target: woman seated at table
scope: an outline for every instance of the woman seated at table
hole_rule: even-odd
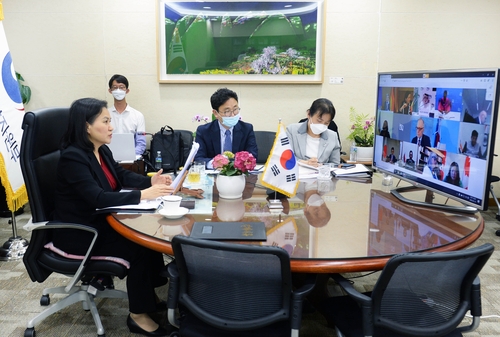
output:
[[[338,138],[337,133],[328,129],[329,122],[335,117],[335,109],[331,101],[325,98],[319,98],[313,102],[311,106],[307,111],[307,121],[288,125],[287,130],[287,134],[296,157],[301,162],[315,167],[325,163],[332,163],[336,165],[340,164],[340,153],[341,147]]]
[[[68,128],[62,139],[60,160],[58,165],[54,220],[58,221],[83,224],[97,229],[99,234],[93,252],[94,256],[111,256],[126,259],[130,264],[126,283],[129,302],[129,315],[126,320],[130,331],[149,336],[166,336],[168,332],[149,317],[148,313],[161,309],[161,304],[153,288],[167,284],[167,279],[159,276],[164,266],[162,254],[143,247],[126,239],[112,229],[107,222],[104,214],[95,214],[95,209],[130,204],[138,204],[141,200],[152,199],[172,193],[171,177],[161,175],[161,170],[151,178],[126,170],[114,161],[111,151],[104,145],[111,142],[113,128],[110,123],[111,119],[106,102],[91,98],[85,98],[74,101],[70,108]],[[87,236],[80,231],[61,229],[55,233],[53,240],[55,246],[70,254],[84,255],[91,241],[91,234]],[[136,188],[129,192],[119,192],[123,187]]]

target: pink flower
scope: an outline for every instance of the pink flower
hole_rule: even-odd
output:
[[[244,173],[254,169],[256,165],[256,160],[254,156],[250,153],[246,151],[242,151],[237,153],[236,152],[235,158],[234,165],[236,169],[240,170]]]
[[[217,169],[218,168],[222,168],[229,163],[229,159],[223,155],[221,154],[219,154],[214,157],[213,163],[213,167]]]

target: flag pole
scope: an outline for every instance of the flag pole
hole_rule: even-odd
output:
[[[7,207],[11,212],[11,220],[13,235],[0,248],[0,261],[15,260],[22,258],[27,249],[29,242],[17,234],[17,227],[16,223],[15,212],[19,207],[15,207],[23,202],[27,202],[27,196],[25,188],[23,187],[16,191],[14,191],[15,197],[13,198],[8,194],[12,189],[10,183],[5,183],[3,180],[3,173],[1,178],[0,187],[5,189],[5,196],[7,200]],[[1,22],[4,18],[4,16],[2,0],[0,0],[0,26],[3,34],[3,25]],[[1,159],[0,159],[2,170],[4,163],[3,156],[0,155]],[[6,40],[4,37],[6,46]]]
[[[268,202],[268,207],[271,211],[273,210],[280,211],[284,208],[280,199],[277,199],[277,192],[278,191],[274,190],[274,199],[269,199]],[[281,118],[279,118],[279,122],[278,131],[281,125]]]

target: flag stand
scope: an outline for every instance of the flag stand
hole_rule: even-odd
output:
[[[25,253],[29,243],[26,239],[24,239],[20,236],[17,235],[17,228],[15,216],[14,212],[11,212],[11,221],[12,226],[13,236],[8,239],[2,246],[0,249],[0,261],[4,261],[15,260],[19,259],[23,257]]]
[[[268,202],[268,208],[272,210],[274,210],[279,209],[279,210],[283,209],[283,206],[281,200],[277,199],[276,198],[276,191],[274,191],[274,199],[269,199]]]

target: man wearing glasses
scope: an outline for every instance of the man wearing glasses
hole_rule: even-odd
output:
[[[126,96],[129,92],[129,83],[126,77],[122,75],[115,74],[110,79],[108,92],[114,97],[114,104],[108,109],[111,116],[111,123],[114,129],[112,133],[131,133],[135,134],[135,151],[136,155],[142,155],[145,151],[146,147],[145,128],[145,120],[142,113],[128,105],[126,100]]]
[[[424,134],[424,127],[425,129],[424,121],[421,117],[417,122],[416,131],[416,136],[410,141],[414,144],[417,144],[418,148],[417,157],[418,165],[419,169],[423,169],[423,165],[425,164],[424,156],[425,157],[427,151],[431,146],[430,138]]]
[[[211,97],[212,112],[216,120],[204,125],[201,125],[197,128],[195,141],[200,145],[195,158],[196,161],[204,161],[209,169],[213,169],[212,162],[214,157],[218,154],[228,151],[235,153],[241,151],[249,151],[256,159],[258,151],[255,136],[252,125],[241,120],[239,115],[240,109],[238,105],[238,97],[235,92],[226,88],[220,88]]]

